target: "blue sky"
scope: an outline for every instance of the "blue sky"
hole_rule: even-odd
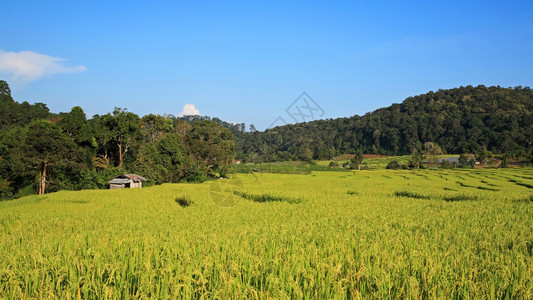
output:
[[[0,21],[0,78],[10,83],[15,101],[45,102],[53,112],[69,111],[73,106],[81,106],[89,116],[110,112],[117,105],[142,116],[149,113],[178,115],[186,104],[191,104],[202,114],[234,122],[254,123],[258,129],[265,130],[279,115],[288,121],[285,110],[305,90],[324,111],[323,119],[364,114],[378,108],[403,101],[407,97],[434,90],[469,85],[533,86],[533,2],[529,1],[412,1],[374,1],[370,3],[351,1],[272,1],[261,3],[249,1],[229,1],[225,3],[166,1],[34,1],[4,1]]]

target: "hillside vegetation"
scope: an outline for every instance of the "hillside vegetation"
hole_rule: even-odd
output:
[[[363,116],[325,120],[281,126],[262,132],[247,133],[243,139],[237,141],[237,153],[243,160],[252,162],[309,159],[325,160],[342,153],[354,153],[358,150],[368,153],[398,155],[410,154],[414,151],[422,149],[425,142],[437,143],[446,153],[475,153],[486,150],[502,154],[507,152],[518,153],[529,153],[533,144],[533,91],[528,87],[504,88],[500,87],[468,86],[446,90],[441,90],[405,99],[402,103],[379,109]]]
[[[475,87],[471,86],[433,92],[406,99],[403,103],[380,109],[362,116],[317,121],[278,127],[262,132],[245,132],[245,124],[228,123],[216,118],[197,116],[178,117],[149,114],[141,117],[123,108],[115,108],[112,112],[87,118],[81,107],[73,107],[70,112],[51,114],[45,104],[18,103],[13,99],[8,83],[0,79],[0,200],[17,198],[36,193],[42,194],[53,191],[107,188],[109,180],[115,176],[127,173],[136,173],[148,179],[147,185],[183,182],[198,182],[226,176],[234,171],[232,165],[235,160],[245,163],[258,163],[263,162],[329,160],[337,155],[353,153],[396,154],[410,154],[416,150],[421,161],[424,145],[449,153],[474,153],[479,161],[497,154],[505,161],[531,162],[533,154],[533,92],[528,88]],[[296,166],[289,173],[307,172],[326,169],[326,165]],[[285,166],[268,165],[261,168],[279,172],[289,168]],[[254,170],[254,166],[245,166],[238,169]]]

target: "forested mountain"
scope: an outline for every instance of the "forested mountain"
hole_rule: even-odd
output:
[[[328,159],[338,154],[351,153],[361,150],[367,153],[399,155],[408,154],[422,147],[425,142],[437,143],[447,153],[476,153],[482,150],[487,150],[498,153],[530,151],[533,143],[533,91],[528,87],[503,88],[499,87],[486,87],[481,85],[476,87],[470,86],[434,92],[407,98],[402,103],[379,109],[362,116],[324,120],[281,126],[262,132],[246,133],[243,139],[237,141],[237,155],[241,160],[253,162],[304,159]]]

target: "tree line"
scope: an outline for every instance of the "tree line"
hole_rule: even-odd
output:
[[[137,173],[149,179],[152,184],[176,182],[200,182],[212,177],[225,176],[234,160],[234,137],[231,131],[215,121],[205,118],[186,120],[170,116],[164,116],[151,114],[141,117],[123,108],[115,108],[113,112],[102,115],[96,115],[88,120],[81,107],[74,107],[69,113],[51,114],[45,104],[16,103],[13,99],[7,82],[0,81],[0,169],[0,199],[14,198],[36,193],[40,194],[61,190],[72,190],[106,188],[108,182],[112,177],[126,173]]]
[[[322,120],[281,126],[260,132],[251,124],[248,132],[244,123],[232,123],[204,116],[148,115],[141,117],[123,108],[115,108],[113,112],[88,118],[79,106],[66,113],[52,114],[44,103],[19,103],[13,100],[8,83],[0,79],[0,199],[11,198],[66,189],[71,190],[105,188],[110,178],[125,173],[137,173],[149,179],[152,184],[171,182],[197,182],[228,174],[234,160],[253,163],[298,160],[306,161],[331,159],[339,154],[356,154],[351,164],[353,168],[361,169],[362,153],[397,155],[413,154],[414,167],[418,166],[428,145],[436,144],[442,153],[472,153],[482,158],[487,155],[502,154],[505,159],[531,157],[533,145],[533,91],[528,87],[504,88],[500,87],[470,86],[438,91],[407,98],[402,103],[379,109],[363,116]]]
[[[470,86],[438,91],[407,98],[402,103],[379,109],[361,116],[313,121],[276,127],[262,132],[248,132],[243,135],[236,136],[236,157],[246,162],[266,162],[296,160],[326,160],[340,154],[355,153],[359,150],[368,153],[391,155],[406,155],[423,150],[425,144],[429,142],[438,144],[444,153],[481,153],[485,151],[501,154],[510,153],[514,156],[525,157],[531,154],[533,143],[533,91],[528,87],[503,88],[499,87],[486,87],[482,85],[476,87]]]

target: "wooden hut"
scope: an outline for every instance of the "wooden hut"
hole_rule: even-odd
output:
[[[135,188],[142,188],[142,182],[147,180],[147,179],[139,175],[135,174],[123,174],[125,175],[121,175],[114,178],[109,181],[109,185],[110,189]]]

